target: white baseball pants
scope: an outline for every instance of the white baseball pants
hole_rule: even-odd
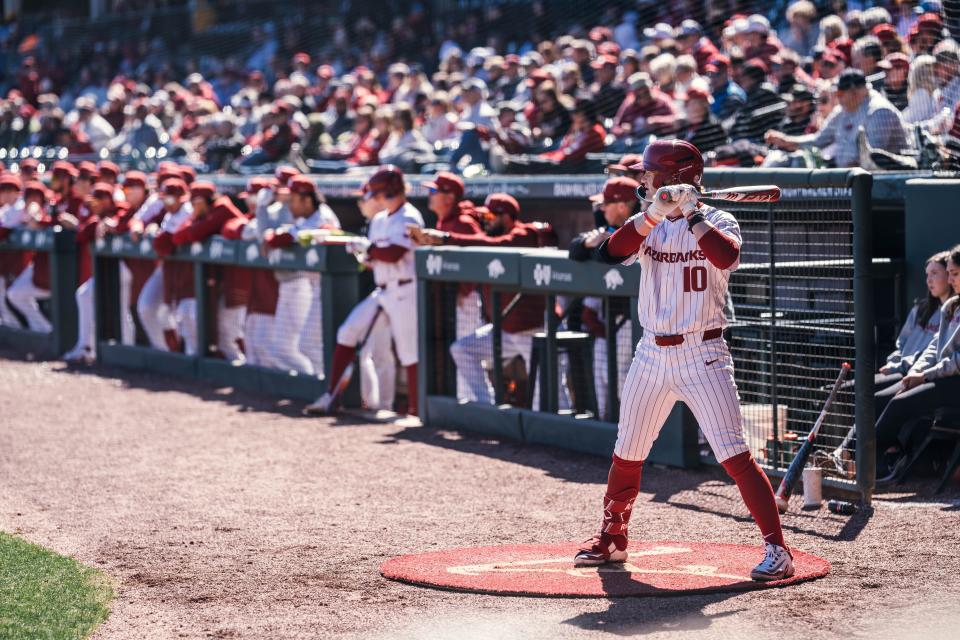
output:
[[[240,342],[244,337],[244,326],[246,318],[246,306],[227,307],[223,298],[221,297],[218,304],[218,313],[217,317],[218,329],[218,348],[227,360],[231,362],[243,362],[246,358],[240,347]]]
[[[481,299],[478,291],[475,290],[458,300],[456,312],[456,329],[455,336],[457,340],[471,335],[484,324],[481,315]],[[468,397],[470,393],[470,386],[458,367],[457,376],[457,397]]]
[[[197,307],[195,298],[189,298],[178,301],[176,309],[175,318],[178,332],[183,339],[184,343],[184,351],[186,355],[192,356],[197,354],[198,347],[197,320]],[[202,345],[203,349],[206,350],[206,345]]]
[[[359,373],[362,402],[370,409],[379,409],[392,410],[395,396],[397,365],[393,352],[391,331],[389,321],[385,314],[381,313],[377,318],[366,342],[359,355]]]
[[[618,436],[614,452],[620,458],[633,461],[646,460],[654,441],[677,400],[683,401],[691,410],[719,462],[748,450],[742,430],[742,418],[734,375],[733,361],[726,343],[721,337],[704,342],[698,334],[687,334],[685,342],[676,346],[657,346],[651,333],[647,331],[639,344],[622,390]]]
[[[247,364],[273,368],[277,367],[272,359],[272,350],[273,328],[275,317],[271,315],[259,313],[248,313],[246,317],[244,339],[246,360]]]
[[[469,388],[468,394],[464,397],[468,400],[489,404],[494,404],[494,390],[485,370],[494,367],[493,358],[493,324],[485,324],[471,334],[456,341],[450,346],[450,353],[456,365],[458,374],[462,376]],[[519,355],[529,366],[531,354],[533,336],[536,331],[521,333],[511,333],[503,331],[501,342],[502,360],[497,367]],[[538,405],[539,394],[534,390],[534,405]]]
[[[607,340],[603,338],[596,338],[594,345],[594,358],[593,362],[595,391],[597,396],[599,419],[606,420],[608,383],[607,358]],[[618,375],[618,383],[622,385],[629,370],[634,351],[632,332],[632,324],[628,319],[616,332],[616,359]]]
[[[121,343],[125,345],[134,345],[136,336],[136,329],[133,317],[131,311],[131,289],[133,276],[130,270],[121,259],[119,266],[120,286],[120,321]]]
[[[163,289],[163,274],[162,267],[158,266],[154,271],[143,287],[137,301],[137,314],[152,348],[164,351],[169,351],[164,332],[176,328],[176,323],[169,305],[164,302]]]
[[[320,273],[311,272],[305,274],[310,286],[309,295],[309,307],[307,316],[300,333],[298,345],[299,350],[310,362],[316,374],[322,377],[325,371],[324,364],[323,335]]]
[[[95,283],[94,278],[90,277],[76,289],[75,295],[78,311],[78,322],[77,327],[78,333],[77,342],[68,354],[78,356],[86,353],[95,354],[96,336],[94,301],[94,291]]]
[[[53,326],[40,309],[38,300],[48,299],[50,295],[49,290],[42,289],[34,285],[33,280],[34,267],[32,263],[15,279],[7,292],[7,298],[16,310],[23,315],[27,322],[29,330],[45,333],[52,333]]]
[[[315,375],[316,372],[309,358],[300,351],[300,339],[310,313],[311,284],[305,274],[299,274],[293,277],[278,282],[278,300],[273,329],[273,349],[272,358],[277,367],[283,370],[292,370],[307,375]]]
[[[9,288],[5,278],[0,277],[0,325],[15,328],[21,328],[21,322],[14,313],[13,308],[7,300],[7,292]]]
[[[365,336],[374,318],[378,306],[382,308],[383,314],[387,317],[397,356],[402,366],[406,367],[418,363],[418,338],[416,292],[416,282],[410,282],[402,285],[390,284],[385,287],[376,289],[354,308],[338,330],[337,343],[345,346],[356,347]]]

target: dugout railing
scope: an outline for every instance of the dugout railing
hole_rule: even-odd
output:
[[[814,462],[824,467],[827,485],[858,492],[869,501],[875,481],[873,374],[878,364],[877,341],[882,331],[898,326],[902,264],[873,254],[870,174],[859,170],[800,170],[707,172],[708,188],[777,183],[784,191],[779,203],[723,203],[739,220],[744,240],[739,268],[731,275],[727,337],[734,359],[748,445],[759,462],[773,474],[783,473],[815,420],[843,361],[853,363],[855,383],[844,389],[829,412],[817,442]],[[608,380],[622,382],[621,365],[611,360],[622,348],[616,344],[617,299],[625,299],[631,315],[630,350],[641,336],[635,313],[639,268],[571,262],[564,251],[540,249],[502,250],[444,247],[417,251],[421,350],[420,399],[426,424],[457,427],[604,455],[610,454],[616,433],[616,413],[598,411],[589,382],[599,367],[608,371]],[[458,302],[469,287],[508,295],[480,295],[484,319],[491,320],[489,350],[479,354],[493,397],[480,403],[463,378],[477,375],[475,365],[469,372],[458,371],[451,348],[458,339]],[[654,461],[683,465],[713,460],[690,414],[678,402],[649,458]],[[520,294],[542,300],[543,320],[531,333],[530,359],[521,366],[514,357],[503,363],[504,344],[514,339],[503,332],[504,306]],[[604,339],[591,334],[570,315],[578,298],[597,298],[606,327]],[[856,429],[858,445],[851,461],[841,466],[828,458],[850,429]],[[596,352],[580,343],[607,341],[605,361],[590,360]],[[518,378],[538,392],[513,393]],[[613,382],[607,388],[608,408],[617,406]]]
[[[29,255],[44,253],[48,255],[50,282],[49,296],[38,301],[41,309],[53,328],[49,333],[29,329],[26,318],[7,300],[0,300],[0,304],[6,304],[16,318],[18,326],[0,325],[0,341],[21,351],[43,357],[57,357],[72,347],[77,338],[77,310],[75,296],[78,275],[77,246],[74,232],[58,226],[40,229],[16,228],[0,243],[0,252],[23,252]],[[6,283],[6,294],[14,280],[14,273],[10,271],[10,281]]]
[[[218,303],[224,278],[223,267],[319,274],[322,316],[319,331],[323,344],[323,363],[331,362],[338,327],[357,303],[370,290],[369,276],[361,271],[357,259],[340,245],[295,246],[265,251],[257,242],[230,240],[216,236],[205,241],[180,246],[163,260],[186,261],[193,265],[193,287],[196,311],[196,353],[191,355],[175,350],[163,350],[150,347],[138,320],[133,344],[125,344],[121,334],[122,313],[132,313],[136,318],[136,309],[121,309],[121,261],[127,259],[155,261],[158,257],[149,238],[133,239],[125,235],[112,235],[96,240],[93,247],[94,261],[97,350],[99,362],[134,369],[152,370],[187,378],[199,378],[235,387],[295,399],[314,400],[328,388],[323,369],[313,374],[226,359],[218,351],[213,334],[217,329],[216,314],[223,311]],[[355,379],[343,394],[346,406],[359,406],[358,386]],[[287,327],[277,326],[279,332]]]

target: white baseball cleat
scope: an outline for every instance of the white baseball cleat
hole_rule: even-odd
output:
[[[326,392],[312,403],[306,406],[303,410],[303,415],[320,415],[318,416],[330,415],[335,412],[334,400],[332,395],[328,392]]]
[[[778,545],[771,543],[766,543],[765,548],[765,555],[763,559],[751,572],[751,579],[758,581],[771,581],[785,579],[794,576],[794,568],[791,556],[787,549]]]
[[[625,562],[628,558],[628,553],[626,549],[626,540],[623,536],[624,549],[619,549],[615,543],[613,537],[607,534],[599,534],[584,543],[574,558],[574,567],[580,567],[599,566],[604,564]]]

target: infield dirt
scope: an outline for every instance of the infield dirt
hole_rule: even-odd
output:
[[[783,519],[789,543],[831,560],[834,570],[824,579],[787,588],[738,594],[638,599],[549,599],[485,596],[430,590],[387,581],[377,573],[381,562],[395,555],[453,547],[570,540],[588,537],[596,526],[607,462],[601,459],[443,430],[298,417],[300,405],[194,382],[103,368],[74,370],[60,363],[27,363],[8,353],[0,368],[0,528],[101,569],[112,579],[116,595],[110,618],[93,637],[101,639],[160,638],[574,638],[603,636],[800,638],[865,637],[920,638],[956,637],[960,592],[960,493],[955,485],[935,498],[929,481],[880,495],[873,511],[848,518],[826,512],[793,512]],[[635,537],[740,543],[759,537],[732,483],[716,468],[686,471],[648,466],[630,530]]]

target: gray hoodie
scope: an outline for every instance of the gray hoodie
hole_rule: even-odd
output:
[[[960,312],[957,308],[960,304],[960,296],[954,296],[946,301],[942,308],[938,333],[912,366],[909,373],[922,373],[925,381],[930,381],[941,378],[957,375],[960,371],[960,316]],[[947,313],[945,309],[952,309],[953,313]]]
[[[911,310],[896,341],[896,348],[888,357],[884,366],[894,373],[906,374],[936,335],[938,330],[941,316],[941,309],[939,308],[932,314],[925,326],[917,326],[917,318],[920,305],[915,305]]]

